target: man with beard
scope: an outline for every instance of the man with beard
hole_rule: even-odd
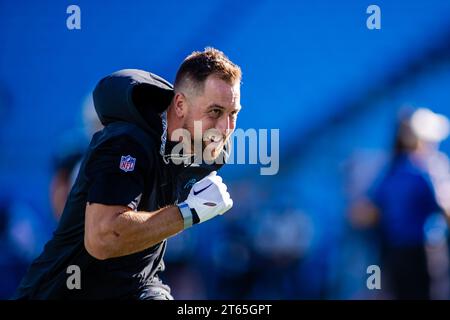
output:
[[[43,252],[32,264],[15,295],[18,299],[172,299],[169,288],[159,280],[157,273],[164,270],[163,257],[166,245],[166,239],[192,226],[224,213],[232,207],[233,203],[222,180],[215,172],[221,165],[210,161],[224,156],[224,147],[235,127],[240,105],[241,69],[229,60],[221,51],[207,47],[203,52],[194,52],[186,58],[178,70],[174,86],[156,75],[140,70],[121,70],[100,81],[93,94],[96,111],[105,128],[94,135],[82,162],[78,176],[68,198],[59,225],[52,238],[46,245]],[[192,160],[200,158],[195,147],[200,141],[202,155],[208,163]],[[180,142],[185,153],[173,152]],[[194,132],[199,124],[201,128],[200,134]]]

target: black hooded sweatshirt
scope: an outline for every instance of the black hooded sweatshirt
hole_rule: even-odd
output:
[[[97,85],[93,93],[94,103],[98,116],[105,128],[94,135],[81,164],[77,178],[68,197],[60,222],[50,241],[46,244],[42,254],[33,262],[18,289],[14,298],[23,299],[146,299],[157,298],[161,288],[168,290],[158,279],[157,273],[164,270],[163,256],[166,246],[166,240],[140,252],[125,256],[103,260],[96,259],[87,252],[84,245],[85,209],[87,203],[99,203],[107,205],[122,205],[138,211],[153,211],[162,207],[184,200],[193,184],[214,170],[218,170],[221,165],[208,165],[192,166],[176,165],[166,159],[172,145],[166,138],[166,129],[165,112],[173,96],[173,87],[169,82],[153,74],[140,70],[128,69],[116,72],[101,80]],[[75,274],[73,265],[80,270],[80,289],[73,285],[77,281],[70,277]]]

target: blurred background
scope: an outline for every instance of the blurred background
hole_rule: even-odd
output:
[[[136,68],[153,72],[173,82],[178,66],[187,54],[211,45],[225,52],[243,71],[242,106],[237,126],[243,129],[280,129],[280,170],[276,176],[260,176],[260,165],[228,165],[221,170],[236,206],[224,216],[193,228],[169,240],[165,273],[161,276],[172,288],[176,299],[383,299],[411,297],[450,299],[447,225],[444,213],[450,194],[448,186],[450,141],[446,140],[450,110],[450,2],[445,0],[372,1],[358,0],[336,1],[105,1],[22,1],[0,0],[0,298],[7,299],[12,294],[31,260],[39,254],[55,227],[80,159],[92,133],[99,129],[90,94],[101,78],[119,69]],[[368,265],[381,266],[382,290],[369,290],[366,285]],[[81,10],[81,30],[69,30],[66,26],[67,6],[77,4]],[[372,4],[381,7],[381,30],[368,30],[366,8]]]

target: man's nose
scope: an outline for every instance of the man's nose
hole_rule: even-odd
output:
[[[227,136],[230,131],[233,130],[232,126],[232,122],[231,122],[229,117],[227,116],[223,116],[218,122],[216,127],[224,137]]]

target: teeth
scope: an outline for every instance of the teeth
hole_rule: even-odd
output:
[[[210,136],[208,140],[211,142],[220,142],[221,140],[222,139],[218,136]]]

